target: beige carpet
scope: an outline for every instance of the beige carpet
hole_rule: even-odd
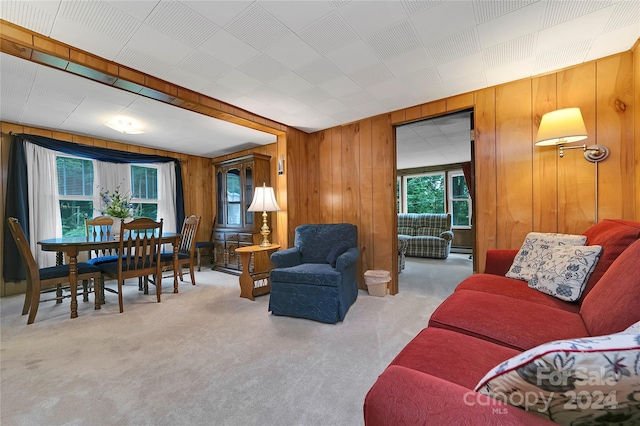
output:
[[[93,311],[93,294],[90,302],[79,301],[79,318],[70,321],[68,299],[58,306],[51,302],[41,304],[35,323],[27,327],[26,316],[21,316],[22,296],[0,298],[1,335],[0,340],[0,422],[3,426],[22,425],[357,425],[363,424],[362,405],[367,391],[398,351],[425,326],[431,313],[463,277],[471,273],[471,262],[466,255],[453,255],[446,261],[411,261],[400,277],[400,295],[374,298],[362,290],[342,323],[331,325],[300,319],[273,316],[267,311],[268,295],[252,301],[239,298],[238,277],[208,270],[196,273],[197,286],[181,282],[179,295],[171,293],[172,279],[164,279],[162,304],[155,303],[155,294],[139,295],[136,282],[127,285],[124,314],[119,314],[116,295],[107,294],[107,302],[101,311]]]

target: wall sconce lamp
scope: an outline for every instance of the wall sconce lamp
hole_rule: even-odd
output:
[[[595,163],[604,160],[609,154],[609,149],[601,145],[592,145],[587,147],[586,144],[573,146],[565,146],[566,143],[581,141],[588,137],[585,125],[579,108],[575,107],[571,108],[561,109],[544,114],[541,120],[535,142],[535,146],[547,146],[558,145],[559,149],[559,157],[564,158],[564,149],[582,149],[586,160]]]
[[[268,235],[270,234],[270,230],[267,224],[267,212],[277,211],[281,210],[276,201],[274,191],[272,187],[268,187],[263,183],[263,187],[256,187],[252,202],[248,209],[249,212],[258,212],[262,211],[263,224],[260,232],[263,237],[259,247],[269,247],[271,244],[268,239]]]

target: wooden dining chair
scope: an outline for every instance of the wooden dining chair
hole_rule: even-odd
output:
[[[55,297],[47,299],[41,300],[41,293],[55,288],[62,284],[69,283],[69,265],[60,265],[51,267],[39,268],[38,267],[26,237],[18,219],[9,216],[8,221],[9,228],[17,246],[26,268],[27,285],[23,307],[22,315],[29,314],[27,324],[33,324],[38,310],[39,303],[52,300],[60,300],[70,296],[57,293]],[[97,285],[101,278],[101,272],[99,268],[93,265],[83,262],[77,262],[78,274],[78,281],[93,280],[93,288],[96,289]],[[94,290],[95,304],[95,309],[99,309],[98,292]]]
[[[213,264],[214,235],[216,219],[214,218],[213,225],[211,229],[209,240],[205,241],[197,241],[195,245],[195,249],[196,253],[198,271],[201,272],[201,261],[202,251],[208,251],[210,264]]]
[[[102,291],[108,291],[118,295],[120,313],[123,313],[123,296],[122,291],[125,279],[139,277],[144,278],[144,286],[145,294],[148,293],[148,275],[154,275],[155,279],[157,302],[161,302],[161,264],[160,260],[162,240],[162,219],[158,222],[148,218],[139,218],[128,223],[124,222],[120,230],[118,255],[117,260],[98,265],[104,276],[117,279],[118,290],[107,288],[102,280],[100,287]]]
[[[183,274],[182,270],[184,266],[188,264],[189,268],[192,286],[196,284],[195,280],[194,269],[195,240],[196,238],[201,218],[194,215],[192,215],[184,219],[184,220],[181,232],[181,237],[180,244],[178,248],[178,260],[177,271],[173,271],[174,274],[178,272],[181,281],[183,281]],[[161,253],[161,260],[162,266],[173,266],[174,258],[173,253]]]
[[[104,241],[113,239],[111,231],[114,222],[113,218],[106,216],[99,216],[92,219],[85,218],[85,228],[86,236],[89,241]],[[87,262],[91,264],[96,265],[117,260],[117,253],[115,249],[97,249],[88,252],[89,258]]]

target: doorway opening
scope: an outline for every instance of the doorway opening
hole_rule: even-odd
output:
[[[399,286],[412,289],[417,283],[408,282],[425,275],[412,270],[428,264],[451,264],[454,258],[458,264],[468,265],[469,276],[476,269],[474,263],[475,232],[473,228],[474,158],[474,128],[473,109],[469,109],[400,125],[395,128],[396,152],[396,177],[397,189],[396,210],[398,214],[398,240],[399,254],[398,258]],[[429,228],[425,223],[438,215],[449,215],[450,233],[441,234],[446,239],[451,236],[448,242],[432,238],[441,233]],[[403,261],[402,248],[408,244],[401,241],[408,238],[409,246]],[[420,214],[420,223],[410,223],[416,217],[409,214]]]

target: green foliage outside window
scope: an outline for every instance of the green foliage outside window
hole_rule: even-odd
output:
[[[59,156],[56,159],[58,179],[58,191],[61,198],[60,203],[60,209],[62,225],[62,237],[81,236],[85,235],[84,217],[93,217],[93,202],[92,202],[94,177],[92,160]],[[68,198],[75,197],[80,198],[73,200]]]
[[[407,193],[407,213],[445,213],[445,182],[444,175],[425,175],[427,176],[412,177],[406,179]]]
[[[469,192],[463,175],[459,175],[451,177],[452,185],[451,189],[452,199],[452,222],[453,226],[470,226],[469,209]]]

